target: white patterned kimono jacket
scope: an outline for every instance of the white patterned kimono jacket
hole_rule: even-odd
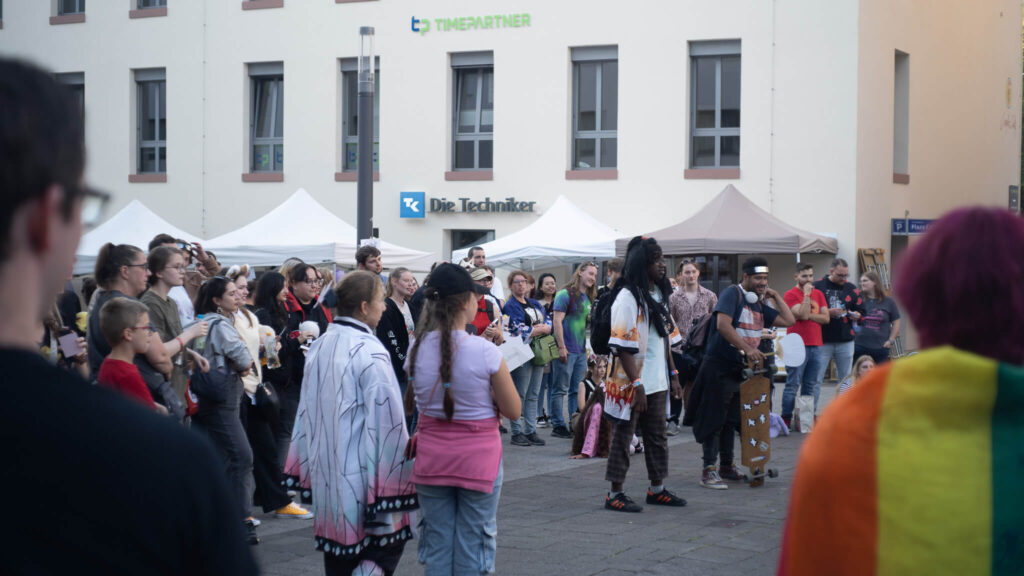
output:
[[[419,507],[414,485],[410,481],[413,463],[403,458],[408,438],[399,386],[387,351],[367,325],[353,318],[341,317],[330,324],[325,334],[314,342],[307,354],[301,394],[285,474],[297,476],[299,486],[312,489],[316,548],[330,554],[355,558],[367,549],[386,546],[412,538],[409,511]]]

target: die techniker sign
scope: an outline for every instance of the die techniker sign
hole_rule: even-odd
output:
[[[458,198],[459,203],[443,198],[431,198],[429,202],[429,212],[434,213],[519,213],[534,212],[536,201],[518,201],[513,197],[509,197],[502,201],[492,201],[488,196],[482,201],[475,202],[467,198]]]

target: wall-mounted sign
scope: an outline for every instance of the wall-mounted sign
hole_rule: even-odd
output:
[[[1009,208],[1011,212],[1016,213],[1020,213],[1020,190],[1019,186],[1015,185],[1011,185],[1009,188]]]
[[[448,18],[418,18],[414,16],[411,19],[411,30],[422,35],[432,31],[439,32],[449,32],[479,30],[492,30],[510,28],[530,27],[531,17],[529,13],[517,13],[515,14],[505,14]]]
[[[518,201],[513,197],[509,197],[502,201],[492,201],[488,196],[482,201],[472,201],[468,198],[458,198],[458,203],[442,198],[430,198],[429,209],[430,213],[500,213],[504,212],[513,213],[534,212],[535,201]]]
[[[426,207],[425,192],[417,192],[400,192],[400,218],[405,219],[421,219],[425,218]]]
[[[924,234],[935,221],[928,219],[910,219],[894,218],[891,222],[891,234],[895,236],[914,236]]]

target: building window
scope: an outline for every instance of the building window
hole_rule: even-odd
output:
[[[135,70],[135,77],[137,89],[137,131],[138,153],[137,170],[138,174],[167,173],[166,118],[166,82],[164,69]]]
[[[909,183],[909,54],[896,50],[895,55],[894,82],[894,121],[893,144],[893,164],[894,182],[905,184]]]
[[[167,7],[167,0],[138,0],[138,9],[143,9],[163,7]]]
[[[84,103],[84,72],[71,72],[69,73],[59,73],[55,75],[57,80],[66,86],[72,94],[74,101],[78,104],[80,116],[84,124],[84,114],[85,110]],[[83,136],[84,134],[84,126],[83,127]]]
[[[691,168],[739,168],[740,154],[740,107],[741,61],[739,41],[710,41],[690,43],[691,69],[691,104],[690,108],[691,140],[689,164]]]
[[[249,64],[252,97],[251,104],[251,172],[283,172],[283,63]]]
[[[618,81],[617,46],[572,48],[573,72],[573,125],[572,170],[603,169],[613,169],[617,167],[617,89]]]
[[[358,152],[358,75],[356,58],[341,59],[343,99],[342,104],[342,143],[343,157],[342,168],[343,172],[357,172]],[[373,138],[373,172],[379,172],[379,135],[380,125],[379,121],[380,87],[379,57],[375,61],[373,124],[374,133]]]
[[[493,129],[494,79],[493,52],[455,53],[452,57],[453,79],[453,167],[453,171],[474,170],[491,170],[493,166]]]
[[[85,0],[58,0],[58,15],[85,14]]]
[[[451,247],[451,251],[467,251],[469,247],[475,246],[493,241],[495,238],[494,230],[478,229],[450,229]]]

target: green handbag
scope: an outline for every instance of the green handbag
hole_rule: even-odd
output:
[[[548,334],[531,340],[530,347],[534,353],[533,364],[537,366],[543,366],[548,364],[559,356],[557,343],[553,335]]]

